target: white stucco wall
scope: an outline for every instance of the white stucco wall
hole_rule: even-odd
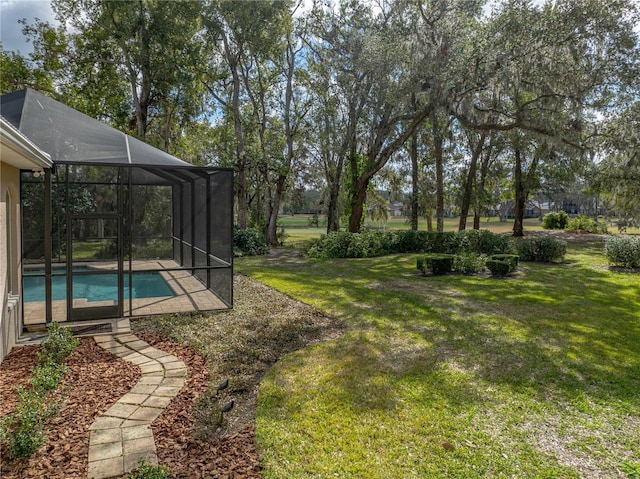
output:
[[[16,343],[20,327],[21,309],[21,304],[19,300],[21,284],[20,277],[21,266],[20,262],[21,254],[20,228],[19,187],[19,169],[0,162],[0,297],[1,301],[0,314],[0,362]],[[7,191],[11,199],[10,217],[11,224],[8,228]],[[8,241],[11,241],[10,256],[8,256]],[[12,277],[11,290],[9,290],[9,277]],[[9,231],[12,237],[7,236]]]

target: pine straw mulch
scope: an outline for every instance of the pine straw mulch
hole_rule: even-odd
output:
[[[88,469],[89,427],[97,417],[134,386],[140,377],[140,371],[138,367],[114,356],[101,348],[90,338],[83,338],[78,347],[68,359],[68,372],[61,389],[64,399],[61,411],[51,420],[45,445],[30,459],[9,462],[6,447],[2,449],[1,477],[5,479],[30,478],[86,478]],[[174,478],[261,478],[259,459],[255,446],[253,425],[249,425],[236,434],[208,443],[194,440],[192,433],[194,422],[191,412],[196,398],[208,387],[208,373],[205,360],[188,347],[171,342],[159,334],[142,332],[137,335],[155,347],[174,355],[184,361],[188,369],[187,384],[160,417],[152,424],[159,462],[168,466]],[[39,346],[16,347],[0,365],[0,418],[8,415],[17,405],[16,387],[27,384],[30,370],[36,363]]]

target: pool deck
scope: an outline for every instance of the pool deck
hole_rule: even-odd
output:
[[[209,290],[195,277],[188,271],[160,271],[159,273],[173,291],[175,295],[171,297],[163,297],[132,299],[130,312],[129,299],[124,300],[124,317],[132,317],[168,313],[217,310],[223,310],[228,308],[225,303]],[[24,302],[23,313],[25,326],[44,324],[45,312],[45,302]],[[134,261],[132,265],[132,272],[163,269],[180,268],[179,264],[172,260],[156,260],[152,261]],[[67,321],[67,309],[66,300],[52,301],[53,320],[59,322]],[[116,305],[115,301],[89,302],[85,299],[74,299],[74,308],[106,306]],[[117,263],[91,263],[91,266],[97,269],[112,270],[117,268]]]

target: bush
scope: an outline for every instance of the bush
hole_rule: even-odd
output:
[[[473,253],[464,253],[455,255],[453,262],[453,271],[459,272],[463,274],[474,274],[483,270],[487,259],[485,255],[480,255]]]
[[[605,254],[610,265],[631,269],[640,267],[640,238],[636,238],[627,236],[614,236],[607,239],[605,243]]]
[[[511,246],[508,237],[485,231],[470,230],[459,232],[446,232],[442,233],[425,231],[404,230],[391,232],[364,230],[360,233],[351,233],[344,231],[334,232],[324,235],[312,242],[310,248],[306,251],[308,256],[318,258],[357,258],[372,257],[398,253],[428,253],[451,254],[466,252],[489,255],[497,253],[506,253],[511,251]]]
[[[495,254],[497,255],[492,255],[490,258],[491,260],[504,261],[508,262],[511,266],[511,272],[515,271],[518,265],[519,260],[519,256],[518,255],[508,254]]]
[[[479,254],[491,255],[498,253],[507,253],[511,251],[511,245],[508,237],[504,235],[494,233],[487,230],[465,230],[457,233],[458,237],[458,249],[468,252],[473,252]]]
[[[427,272],[429,269],[435,275],[441,275],[452,271],[453,267],[454,256],[450,254],[431,254],[418,258],[416,266],[421,271],[424,276]]]
[[[3,429],[10,431],[9,438],[9,454],[12,459],[28,457],[32,455],[44,444],[46,436],[43,423],[50,418],[55,410],[51,405],[47,404],[46,398],[34,389],[19,388],[18,391],[18,404],[14,412],[5,419],[5,423]]]
[[[264,234],[260,231],[256,229],[240,229],[234,226],[233,239],[234,245],[233,247],[235,256],[252,255],[262,255],[267,253],[269,249]]]
[[[14,412],[2,419],[0,441],[7,439],[10,458],[20,458],[32,456],[45,441],[46,435],[45,429],[47,421],[55,414],[59,407],[59,403],[50,400],[48,393],[56,389],[65,374],[66,368],[64,361],[73,351],[79,342],[68,328],[61,328],[56,322],[48,329],[49,339],[44,343],[38,354],[38,363],[32,370],[32,375],[29,388],[18,388],[18,403]]]
[[[578,216],[570,220],[566,227],[567,230],[574,231],[583,231],[596,234],[607,234],[608,232],[606,224],[598,222],[591,218],[587,217],[583,215],[578,215]]]
[[[517,252],[520,260],[527,261],[550,262],[563,259],[566,252],[566,242],[552,237],[532,237],[519,240],[516,244]]]
[[[78,338],[73,337],[73,333],[70,329],[59,326],[59,323],[55,322],[48,328],[49,339],[43,343],[38,356],[39,364],[54,363],[59,364],[63,364],[66,359],[73,351],[79,343]]]
[[[542,226],[545,229],[565,229],[569,220],[568,214],[564,210],[556,213],[548,213],[543,217]]]
[[[55,390],[66,373],[66,364],[59,364],[52,361],[47,361],[32,369],[32,377],[30,381],[33,388],[38,391],[47,392]]]
[[[491,259],[486,262],[487,268],[491,271],[492,275],[496,277],[504,277],[511,273],[512,269],[511,262]]]

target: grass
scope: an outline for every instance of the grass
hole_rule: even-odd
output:
[[[609,271],[599,242],[570,244],[566,261],[560,264],[523,264],[514,278],[501,279],[471,276],[417,277],[414,255],[396,255],[382,258],[326,261],[297,258],[244,258],[236,262],[237,269],[346,323],[348,332],[338,338],[293,352],[274,365],[261,383],[257,409],[257,438],[267,478],[328,477],[407,478],[416,477],[632,477],[640,462],[640,283],[637,273]]]

